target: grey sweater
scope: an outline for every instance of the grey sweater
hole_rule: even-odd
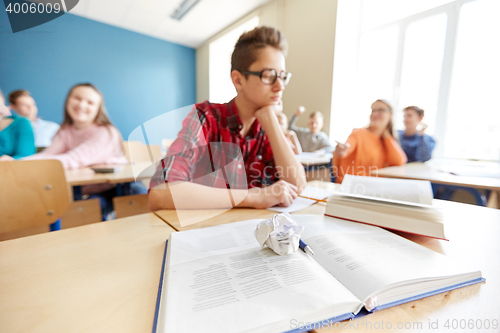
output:
[[[296,115],[293,115],[289,123],[289,129],[295,131],[304,152],[313,152],[317,150],[322,150],[326,153],[332,153],[334,149],[330,142],[327,134],[323,132],[315,133],[311,133],[310,129],[294,126],[298,118]]]

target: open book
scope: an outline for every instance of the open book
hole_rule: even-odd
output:
[[[310,256],[300,251],[284,256],[278,256],[269,248],[261,249],[254,236],[255,227],[260,220],[250,220],[201,229],[172,233],[169,242],[158,297],[158,304],[153,332],[266,332],[305,331],[300,327],[319,328],[332,322],[350,319],[361,311],[375,311],[438,293],[484,281],[479,270],[467,267],[444,256],[385,230],[377,227],[316,215],[294,215],[295,222],[306,227],[302,238],[317,255]]]
[[[343,180],[340,193],[333,194],[328,200],[325,215],[370,224],[386,228],[442,239],[446,239],[444,231],[443,216],[441,211],[437,208],[432,206],[433,195],[431,185],[429,181],[384,178],[369,177],[346,175]]]

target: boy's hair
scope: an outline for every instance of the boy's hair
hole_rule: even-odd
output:
[[[16,104],[17,99],[23,96],[31,96],[28,90],[17,90],[15,91],[14,91],[9,94],[9,103],[12,104]]]
[[[317,111],[311,113],[309,118],[320,117],[323,119],[324,119],[324,117],[322,113],[323,112]]]
[[[406,107],[403,111],[412,110],[416,112],[417,113],[419,117],[423,117],[424,115],[424,110],[416,106],[410,106]]]
[[[248,32],[243,33],[239,38],[234,48],[231,59],[231,70],[246,71],[257,59],[257,51],[266,47],[269,46],[273,47],[280,51],[286,56],[288,47],[288,44],[283,34],[278,30],[272,27],[264,26],[260,26]]]

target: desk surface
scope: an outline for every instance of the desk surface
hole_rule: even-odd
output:
[[[131,182],[138,180],[151,178],[156,170],[154,165],[149,162],[136,162],[138,163],[124,165],[124,169],[121,171],[113,173],[95,173],[90,167],[65,171],[67,183],[72,186],[76,186],[105,183],[122,183]]]
[[[381,311],[362,318],[354,323],[359,323],[359,332],[380,332],[384,330],[374,328],[377,324],[390,322],[395,329],[398,323],[421,325],[423,329],[428,329],[429,320],[434,321],[439,320],[439,328],[436,332],[445,330],[444,326],[446,319],[450,319],[450,326],[453,319],[471,319],[475,321],[479,319],[500,320],[500,304],[497,299],[500,294],[500,243],[497,238],[500,233],[500,210],[440,200],[434,200],[434,205],[443,208],[446,234],[450,241],[448,242],[405,233],[398,234],[435,251],[464,262],[469,262],[480,268],[487,282],[455,290],[398,306]],[[155,213],[177,230],[186,230],[250,219],[271,217],[275,212],[265,210],[243,209],[233,209],[225,212],[218,210],[219,215],[202,222],[181,228],[175,211],[159,211]],[[325,203],[318,203],[294,214],[324,214],[325,208]],[[201,210],[192,212],[199,216],[207,212]],[[327,186],[334,189],[334,184],[322,183],[323,187]],[[322,182],[312,182],[311,185],[320,185]],[[320,328],[318,332],[329,331]],[[335,331],[336,327],[329,327]],[[209,213],[218,212],[213,210]]]
[[[8,332],[70,332],[78,328],[78,332],[150,332],[152,327],[158,284],[165,241],[173,230],[152,213],[17,239],[0,242],[0,316],[1,330]],[[497,238],[500,233],[500,211],[471,205],[435,200],[436,205],[443,208],[449,242],[408,234],[401,235],[433,250],[465,262],[473,263],[482,270],[486,283],[463,288],[384,310],[354,321],[362,332],[381,332],[380,328],[369,328],[369,322],[375,327],[383,321],[395,327],[399,323],[422,323],[422,328],[428,328],[429,322],[439,320],[440,329],[434,332],[444,331],[443,326],[447,319],[500,320],[500,306],[497,298],[500,293],[500,243]],[[207,221],[201,227],[240,220],[271,217],[275,212],[264,210],[233,209]],[[324,214],[325,203],[318,203],[296,213]],[[173,219],[172,212],[163,211],[156,213],[164,219]],[[323,186],[336,186],[325,182]],[[204,211],[194,211],[199,215]]]
[[[0,332],[151,332],[153,321],[165,242],[173,229],[151,213],[131,217],[17,239],[0,242]]]
[[[327,164],[332,160],[333,155],[331,154],[321,155],[313,153],[305,153],[307,152],[298,155],[295,155],[296,159],[304,166],[322,165]]]
[[[496,319],[500,323],[500,304],[498,300],[500,293],[500,243],[497,238],[500,233],[500,210],[440,200],[434,200],[433,204],[443,209],[446,234],[450,241],[443,241],[415,235],[400,233],[400,235],[426,247],[462,262],[472,264],[480,269],[487,282],[454,290],[377,312],[353,322],[358,327],[360,332],[381,332],[380,326],[383,320],[387,328],[387,322],[391,322],[393,329],[399,324],[415,327],[413,330],[384,330],[398,332],[402,331],[463,332],[498,332],[499,328],[487,330],[473,329],[460,330],[446,329],[445,325],[447,320],[451,328],[453,320],[457,318],[459,326],[462,319],[466,321],[473,320],[475,325],[479,320],[484,324],[486,319],[492,320]],[[320,332],[342,331],[342,330],[331,326],[329,329],[320,329],[315,331]],[[439,329],[429,329],[429,323],[438,321]]]
[[[434,183],[470,187],[480,189],[488,189],[496,191],[500,191],[500,178],[486,177],[480,177],[460,176],[449,173],[450,172],[440,171],[439,169],[420,162],[415,162],[400,166],[383,168],[373,171],[372,174],[383,177],[424,180],[428,180]]]

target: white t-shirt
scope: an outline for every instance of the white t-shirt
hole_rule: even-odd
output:
[[[50,147],[53,138],[59,129],[60,126],[56,122],[47,121],[37,118],[35,122],[32,122],[32,125],[35,137],[35,147]]]

